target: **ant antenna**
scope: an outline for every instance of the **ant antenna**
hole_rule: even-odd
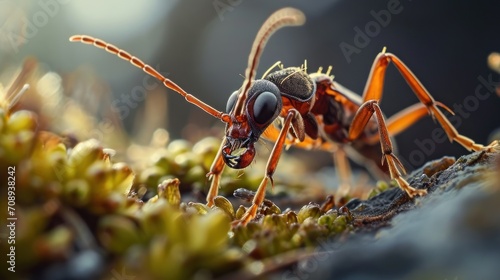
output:
[[[130,62],[133,65],[143,70],[144,72],[162,82],[164,86],[178,93],[185,98],[187,102],[191,103],[213,116],[226,123],[230,123],[231,119],[229,115],[217,110],[194,96],[188,93],[172,81],[161,74],[155,69],[138,58],[119,48],[100,39],[85,35],[74,35],[69,38],[69,41],[74,42],[79,42],[92,45],[105,50],[110,53],[117,55],[118,57]]]
[[[248,63],[245,73],[245,79],[243,83],[241,92],[236,103],[234,111],[236,115],[242,115],[244,110],[243,106],[248,94],[248,91],[256,75],[256,70],[263,50],[267,42],[272,34],[283,27],[288,26],[298,26],[305,23],[305,15],[297,9],[288,7],[279,10],[273,13],[264,23],[257,34],[254,40],[251,51],[249,56]]]

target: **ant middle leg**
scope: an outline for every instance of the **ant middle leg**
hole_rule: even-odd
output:
[[[374,114],[378,125],[378,130],[382,153],[382,164],[387,164],[387,165],[391,179],[395,179],[400,188],[406,192],[410,197],[421,196],[427,194],[426,190],[413,188],[409,184],[402,176],[406,172],[402,164],[393,152],[393,147],[384,117],[378,104],[378,100],[369,100],[362,104],[355,115],[348,133],[348,137],[350,141],[357,140]]]

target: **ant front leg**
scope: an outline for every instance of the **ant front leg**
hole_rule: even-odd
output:
[[[400,169],[405,173],[404,167],[397,157],[393,153],[393,147],[385,121],[377,100],[371,100],[362,104],[356,113],[349,130],[348,137],[351,141],[356,140],[361,134],[374,113],[377,121],[381,147],[383,156],[382,157],[382,164],[387,163],[391,178],[397,181],[398,185],[411,197],[417,195],[421,196],[427,194],[426,190],[412,188],[409,184],[401,175]]]
[[[211,166],[210,171],[207,176],[211,182],[210,188],[206,199],[208,208],[214,205],[214,199],[217,195],[220,182],[221,175],[225,166],[224,161],[222,157],[222,150],[226,142],[225,136],[214,160]]]
[[[233,223],[234,225],[239,224],[245,225],[254,218],[257,214],[258,207],[261,205],[264,200],[268,181],[270,181],[273,186],[273,181],[272,177],[275,171],[285,143],[286,137],[291,127],[293,127],[294,131],[298,139],[304,139],[305,135],[303,128],[303,121],[296,109],[290,109],[287,113],[283,126],[272,150],[266,166],[266,170],[265,175],[259,186],[249,209],[245,213],[240,220]]]

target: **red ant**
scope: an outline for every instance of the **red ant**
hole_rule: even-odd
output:
[[[262,79],[255,79],[256,71],[262,51],[271,35],[276,31],[286,26],[300,26],[306,21],[302,12],[293,8],[283,8],[272,14],[264,23],[257,34],[252,47],[242,87],[230,95],[227,104],[226,113],[217,110],[185,91],[179,86],[139,59],[120,49],[99,39],[81,35],[71,37],[70,40],[94,45],[129,61],[134,65],[160,81],[167,87],[182,95],[185,99],[226,124],[225,136],[208,175],[211,181],[211,186],[207,196],[207,205],[212,206],[217,195],[222,171],[225,165],[237,169],[245,168],[252,162],[255,156],[254,143],[262,136],[275,142],[266,166],[264,177],[259,186],[251,206],[239,222],[245,224],[254,218],[265,197],[265,191],[269,180],[273,184],[272,178],[284,146],[293,145],[308,149],[314,148],[333,152],[339,174],[345,182],[350,175],[348,164],[345,158],[345,151],[378,161],[381,156],[380,168],[388,173],[410,197],[425,195],[428,191],[411,187],[402,176],[401,172],[405,173],[404,167],[394,154],[391,137],[406,129],[425,115],[430,114],[443,127],[450,141],[456,141],[468,150],[478,151],[497,145],[497,141],[486,147],[458,133],[438,107],[442,108],[453,114],[449,108],[434,99],[407,66],[396,56],[383,50],[375,59],[362,96],[356,95],[333,80],[328,71],[307,74],[305,67],[289,67],[270,73],[274,67],[268,70]],[[379,105],[382,94],[385,72],[389,62],[393,63],[402,75],[421,102],[402,110],[386,122]],[[272,123],[279,117],[282,121],[281,129]]]

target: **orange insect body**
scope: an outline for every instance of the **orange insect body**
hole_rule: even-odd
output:
[[[412,188],[402,176],[404,169],[401,163],[393,153],[391,137],[407,128],[425,115],[430,114],[443,128],[451,141],[456,141],[469,150],[480,150],[498,145],[497,141],[485,147],[458,133],[438,107],[451,111],[441,103],[436,102],[412,72],[400,59],[384,50],[376,57],[362,96],[358,96],[334,81],[329,75],[329,71],[307,74],[305,67],[291,67],[265,74],[262,79],[255,79],[256,71],[262,51],[271,35],[282,27],[302,25],[306,20],[303,13],[293,8],[285,8],[275,12],[264,22],[255,39],[249,58],[243,85],[229,97],[225,114],[188,93],[176,84],[142,61],[117,47],[95,38],[83,35],[72,36],[70,40],[94,45],[129,61],[135,66],[161,81],[165,86],[182,95],[185,99],[226,124],[226,132],[220,148],[208,174],[211,180],[211,185],[207,197],[207,205],[212,206],[217,195],[222,172],[226,165],[232,168],[245,168],[254,160],[255,154],[254,144],[261,136],[275,142],[268,161],[264,175],[255,195],[251,206],[237,223],[246,224],[256,216],[258,208],[264,200],[266,188],[275,171],[284,146],[291,145],[308,149],[322,149],[333,153],[336,166],[341,179],[344,183],[349,180],[349,167],[345,158],[346,154],[371,158],[378,162],[378,168],[389,174],[410,197],[426,194],[426,190]],[[390,62],[394,64],[421,102],[407,108],[386,121],[378,104],[381,98],[386,68]],[[281,126],[274,125],[277,118],[282,120]]]

